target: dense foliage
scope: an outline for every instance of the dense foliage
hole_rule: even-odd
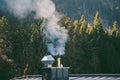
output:
[[[105,29],[102,23],[99,13],[97,12],[94,18],[93,25],[87,22],[84,16],[81,16],[80,20],[76,20],[72,22],[70,18],[66,17],[65,17],[59,21],[59,24],[69,30],[69,36],[70,34],[69,40],[66,45],[66,53],[63,57],[62,55],[62,62],[64,66],[69,66],[70,68],[70,73],[75,73],[79,74],[83,73],[87,74],[88,73],[120,73],[120,29],[116,21],[114,22],[112,27],[107,29]],[[6,79],[6,80],[14,77],[19,76],[34,74],[39,74],[41,73],[41,69],[43,65],[40,60],[41,60],[44,55],[48,54],[48,52],[45,43],[43,42],[42,35],[42,25],[43,21],[41,20],[32,20],[32,22],[30,17],[22,21],[17,22],[13,24],[9,24],[9,22],[5,17],[1,17],[0,20],[0,79]]]

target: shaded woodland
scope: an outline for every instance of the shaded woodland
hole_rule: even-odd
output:
[[[77,74],[91,74],[95,73],[99,74],[110,73],[114,74],[115,73],[120,73],[120,28],[116,20],[113,22],[113,26],[106,28],[106,26],[103,26],[102,20],[98,12],[97,12],[94,18],[94,19],[93,23],[88,23],[85,18],[85,16],[81,16],[80,20],[76,20],[72,21],[69,17],[65,17],[65,15],[58,23],[58,24],[66,28],[69,32],[69,39],[66,45],[66,49],[65,54],[64,56],[61,56],[62,60],[63,66],[67,66],[70,67],[70,73]],[[5,17],[4,16],[0,18],[0,79],[5,80],[7,80],[11,78],[19,76],[28,75],[41,74],[41,69],[43,68],[43,64],[41,62],[42,57],[45,55],[49,54],[46,46],[42,38],[42,32],[43,32],[42,28],[43,20],[34,20],[32,16],[30,14],[27,18],[21,21],[13,20],[14,24],[8,22],[11,22]],[[54,66],[56,66],[56,62],[55,61]]]

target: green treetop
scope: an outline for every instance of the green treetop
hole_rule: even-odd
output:
[[[93,33],[93,26],[89,23],[88,22],[86,33],[91,34]]]
[[[117,21],[114,21],[111,34],[113,35],[111,36],[118,37],[120,36],[120,27],[119,29]]]
[[[93,24],[95,34],[97,35],[97,34],[101,35],[99,34],[104,34],[104,32],[101,19],[99,13],[100,12],[96,12],[96,13]]]
[[[79,22],[80,21],[76,20],[73,22],[74,30],[73,28],[74,33],[77,33],[78,31],[79,26]]]
[[[94,23],[92,24],[94,24],[94,28],[97,28],[102,27],[101,17],[100,19],[99,11],[98,13],[97,11],[94,19]]]
[[[80,28],[79,33],[81,34],[86,32],[87,27],[87,23],[84,17],[85,16],[82,16],[80,22]]]

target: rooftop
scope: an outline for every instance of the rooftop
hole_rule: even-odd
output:
[[[70,74],[69,76],[69,80],[120,80],[120,74]],[[26,75],[28,76],[18,77],[10,80],[42,80],[41,75]]]

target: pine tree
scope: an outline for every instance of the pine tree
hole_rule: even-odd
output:
[[[7,21],[6,17],[2,17],[0,20],[0,54],[2,55],[10,51],[10,47],[11,48],[9,40],[7,38],[8,35],[6,34],[10,34],[8,32],[8,19]]]
[[[94,24],[94,28],[101,27],[102,27],[102,24],[100,16],[98,11],[97,11],[94,19],[94,23],[92,24]]]
[[[79,27],[79,21],[77,20],[76,19],[73,23],[74,28],[73,31],[74,33],[78,33]]]
[[[111,60],[111,64],[112,64],[110,68],[110,71],[113,72],[119,72],[120,71],[119,66],[120,68],[120,62],[119,64],[120,57],[119,59],[120,55],[119,52],[120,54],[120,29],[118,24],[116,20],[115,22],[114,20],[111,32],[111,37],[112,35],[111,39],[111,43],[113,48],[112,49],[110,57],[112,54]]]
[[[84,15],[82,15],[79,21],[79,25],[81,25],[81,24],[85,19]]]
[[[80,28],[79,33],[82,34],[86,33],[87,25],[87,23],[84,17],[85,16],[82,16],[80,22],[79,21],[80,25]]]
[[[116,37],[120,37],[120,29],[118,25],[117,21],[114,21],[112,29],[112,34],[111,32],[112,36]]]
[[[101,18],[98,11],[97,13],[96,11],[96,14],[94,18],[93,27],[93,35],[94,39],[98,40],[102,39],[103,36],[104,38],[105,32],[106,31],[104,31],[102,23]]]
[[[92,55],[93,58],[92,59],[94,64],[93,65],[94,68],[93,69],[94,72],[98,72],[102,69],[101,68],[100,64],[101,65],[100,63],[102,63],[101,60],[103,59],[103,55],[101,55],[105,53],[104,52],[103,45],[102,45],[104,42],[104,33],[105,33],[103,28],[101,19],[99,13],[100,12],[96,12],[96,14],[94,18],[93,26],[93,30],[91,36],[91,41],[92,39],[91,44],[92,44],[94,48],[91,49],[93,50],[92,53],[93,57]]]
[[[96,13],[93,24],[95,34],[99,34],[100,35],[104,33],[102,22],[100,17],[99,12],[96,12]]]
[[[12,49],[11,46],[11,44],[8,37],[9,37],[8,34],[9,36],[8,25],[8,21],[6,17],[2,17],[1,19],[0,17],[0,79],[7,80],[8,80],[12,77],[14,76],[14,71],[15,67],[13,66],[15,66],[13,60],[12,58],[11,60],[11,55],[10,57]]]
[[[86,33],[88,33],[89,35],[92,34],[93,34],[93,27],[89,22],[87,26]]]

